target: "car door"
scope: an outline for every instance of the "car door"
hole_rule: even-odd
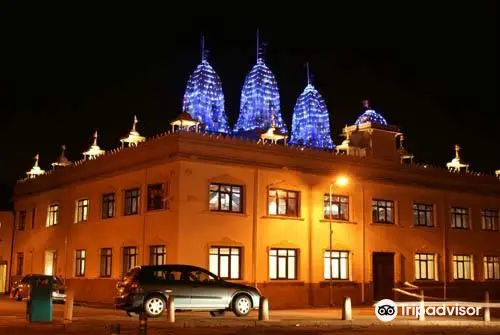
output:
[[[193,309],[224,309],[229,305],[229,301],[231,294],[230,289],[223,287],[222,282],[210,272],[200,269],[189,270],[189,278],[191,285],[191,305]]]
[[[174,304],[176,309],[187,309],[190,307],[191,297],[191,287],[187,281],[182,281],[182,271],[169,268],[148,268],[144,267],[141,272],[141,282],[144,285],[147,295],[153,294],[157,292],[162,293],[165,297],[174,296]]]

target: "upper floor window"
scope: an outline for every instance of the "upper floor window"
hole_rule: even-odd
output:
[[[115,193],[107,193],[109,194],[104,194],[102,198],[102,217],[103,219],[115,217]]]
[[[385,223],[394,224],[394,201],[390,200],[380,200],[374,199],[372,202],[372,219],[374,223]]]
[[[436,280],[435,273],[435,265],[436,267],[435,258],[435,254],[419,253],[415,254],[415,280]]]
[[[278,189],[270,189],[268,195],[268,214],[274,216],[299,216],[299,194],[297,191],[293,191]]]
[[[324,252],[324,279],[347,280],[349,279],[349,252],[345,251],[330,251],[328,250]]]
[[[81,199],[77,201],[76,205],[75,222],[79,223],[80,222],[84,222],[88,220],[89,208],[89,200],[87,199]]]
[[[139,210],[140,200],[140,192],[139,188],[135,189],[126,190],[125,193],[125,200],[124,215],[131,215],[138,214]]]
[[[472,267],[471,256],[469,255],[453,255],[453,269],[454,279],[471,279],[472,271]]]
[[[489,280],[500,280],[500,257],[498,256],[485,256],[484,259],[484,279]]]
[[[413,206],[413,217],[414,225],[417,226],[432,227],[433,225],[433,205],[425,204],[414,203]]]
[[[85,276],[86,256],[86,250],[82,249],[77,249],[75,255],[75,276],[80,277],[81,277]]]
[[[162,265],[166,264],[166,249],[164,245],[156,245],[154,246],[150,246],[150,265]]]
[[[482,229],[485,230],[490,230],[494,231],[499,230],[499,213],[498,209],[483,209],[481,212]]]
[[[220,277],[226,279],[232,279],[234,280],[241,279],[241,273],[240,269],[241,263],[241,248],[237,247],[211,247],[209,257],[209,270]]]
[[[165,189],[164,191],[165,185],[163,184],[151,184],[153,185],[148,185],[147,194],[148,199],[147,202],[147,209],[148,211],[155,210],[160,210],[165,208],[165,201],[164,203],[165,195]]]
[[[56,203],[52,204],[50,204],[48,208],[47,219],[46,226],[48,227],[53,226],[58,224],[59,218],[59,205]]]
[[[457,207],[452,207],[451,210],[451,226],[452,228],[463,229],[469,229],[469,209],[465,208]]]
[[[137,248],[135,247],[124,247],[123,252],[123,272],[124,274],[129,272],[130,270],[138,265],[137,260],[138,255]]]
[[[324,218],[327,219],[345,220],[345,221],[349,220],[349,198],[346,196],[341,196],[333,195],[330,199],[330,194],[324,194]]]
[[[297,257],[298,251],[297,249],[270,249],[269,254],[269,273],[270,279],[284,279],[293,280],[297,279],[297,267],[298,261]]]
[[[210,183],[210,193],[209,206],[211,211],[218,211],[237,212],[239,213],[243,211],[242,204],[242,186],[221,184],[215,183]]]
[[[25,230],[26,220],[26,210],[22,210],[19,212],[18,227],[18,231],[23,231]]]

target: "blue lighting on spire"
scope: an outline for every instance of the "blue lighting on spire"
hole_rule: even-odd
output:
[[[368,99],[363,101],[364,113],[356,120],[355,125],[360,125],[367,122],[378,124],[382,125],[387,126],[388,124],[384,117],[378,113],[374,110],[370,108]]]
[[[187,112],[194,118],[201,122],[205,127],[206,130],[211,132],[228,133],[230,130],[228,124],[227,117],[225,113],[225,103],[221,80],[213,68],[206,59],[205,51],[202,44],[202,60],[190,77],[185,90],[183,105],[183,110]]]
[[[326,104],[322,96],[310,82],[309,73],[308,69],[308,83],[304,90],[298,98],[293,112],[292,125],[292,130],[290,144],[299,145],[316,148],[331,149],[335,146],[331,138],[330,129],[329,115]]]
[[[272,121],[272,115],[274,115],[275,125],[284,134],[288,133],[280,111],[280,97],[277,82],[275,77],[262,58],[260,49],[258,46],[257,57],[257,62],[246,77],[241,93],[240,110],[240,114],[234,129],[235,132],[241,132],[252,131],[258,129],[266,130],[271,127]],[[258,36],[257,37],[257,45],[259,45]]]

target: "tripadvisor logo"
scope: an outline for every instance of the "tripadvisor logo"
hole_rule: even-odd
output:
[[[387,322],[394,320],[399,312],[401,316],[416,316],[417,318],[421,315],[434,316],[480,316],[481,307],[477,306],[461,306],[457,303],[453,304],[439,303],[422,304],[409,302],[397,303],[389,299],[383,299],[375,304],[375,314],[380,321]]]

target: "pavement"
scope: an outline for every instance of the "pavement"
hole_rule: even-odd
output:
[[[148,320],[148,334],[322,334],[350,334],[354,332],[362,334],[382,334],[386,335],[399,334],[454,334],[500,334],[500,318],[492,318],[491,322],[486,323],[478,317],[426,317],[426,321],[419,321],[411,317],[398,316],[394,321],[387,323],[379,321],[375,316],[373,307],[354,307],[351,321],[341,320],[341,310],[333,308],[317,308],[286,310],[270,310],[270,321],[258,321],[258,312],[252,312],[249,316],[239,318],[228,312],[222,317],[211,317],[208,312],[177,312],[175,323],[168,323],[166,316]],[[86,306],[74,306],[72,323],[63,323],[64,304],[53,304],[53,321],[49,324],[30,324],[25,319],[26,306],[25,302],[17,302],[0,296],[0,334],[49,334],[53,335],[64,334],[109,334],[106,330],[112,324],[120,324],[121,334],[137,334],[139,325],[138,317],[129,317],[122,311],[106,308],[98,308]]]

